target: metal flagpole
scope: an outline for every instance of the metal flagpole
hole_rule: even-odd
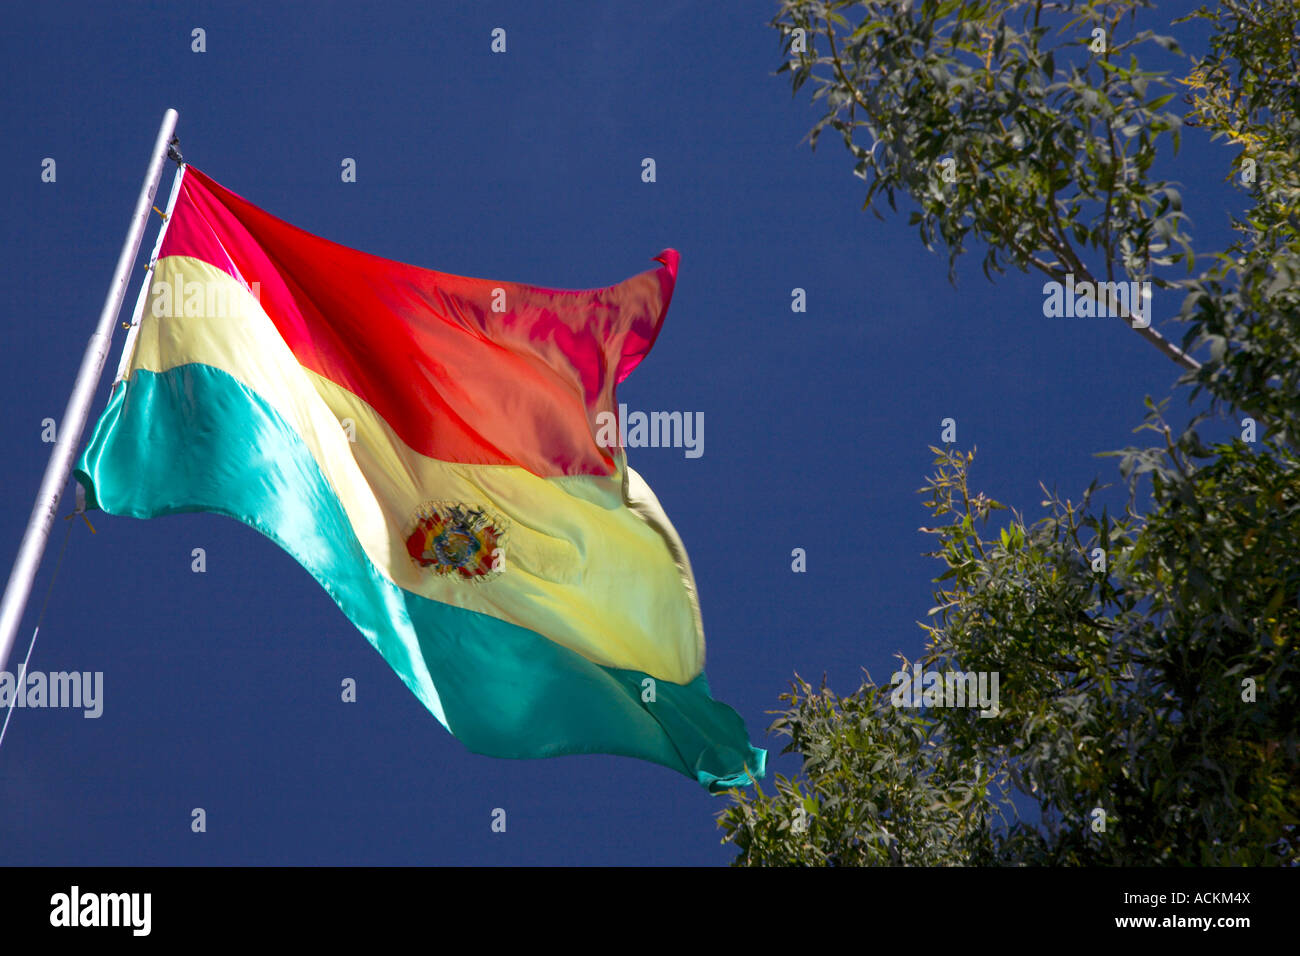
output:
[[[57,427],[56,443],[44,473],[37,497],[0,605],[0,672],[7,666],[64,488],[67,482],[110,347],[114,324],[117,320],[144,233],[178,118],[176,110],[168,109],[163,117],[129,227],[96,328],[88,343],[63,416]]]

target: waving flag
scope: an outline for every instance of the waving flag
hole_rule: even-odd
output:
[[[262,211],[188,166],[161,246],[148,304],[130,343],[124,371],[75,471],[91,506],[134,518],[206,510],[241,520],[277,542],[311,573],[437,719],[472,751],[499,757],[539,757],[573,753],[621,754],[664,764],[717,792],[763,775],[765,752],[751,746],[740,716],[711,697],[704,673],[704,639],[694,580],[683,544],[646,483],[628,466],[623,448],[601,446],[598,423],[617,413],[615,388],[649,352],[664,319],[677,273],[677,252],[661,252],[658,267],[605,289],[566,291],[444,274],[372,256],[311,235]]]

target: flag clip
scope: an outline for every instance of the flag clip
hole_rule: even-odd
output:
[[[66,516],[64,520],[72,520],[76,515],[80,514],[93,535],[97,533],[90,522],[86,513],[85,490],[84,486],[78,481],[75,484],[75,501],[76,503],[74,512]]]

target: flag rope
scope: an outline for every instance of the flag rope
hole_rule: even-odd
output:
[[[25,682],[27,670],[34,648],[35,643],[56,583],[71,534],[73,524],[69,523],[37,620],[29,646],[15,688],[15,703],[19,689]],[[0,728],[0,748],[2,746],[15,706],[13,701],[6,706],[6,714],[3,724]],[[69,520],[75,516],[75,514],[67,516]]]

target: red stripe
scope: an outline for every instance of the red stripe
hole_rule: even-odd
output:
[[[645,357],[658,334],[672,295],[679,257],[671,248],[656,257],[661,266],[604,289],[568,291],[445,274],[380,258],[322,239],[269,215],[189,166],[159,255],[192,256],[226,271],[247,285],[260,282],[260,302],[300,364],[341,385],[369,403],[414,450],[443,461],[519,465],[541,475],[613,473],[613,455],[595,442],[596,414],[616,410],[615,388]],[[503,293],[505,311],[492,311]]]

